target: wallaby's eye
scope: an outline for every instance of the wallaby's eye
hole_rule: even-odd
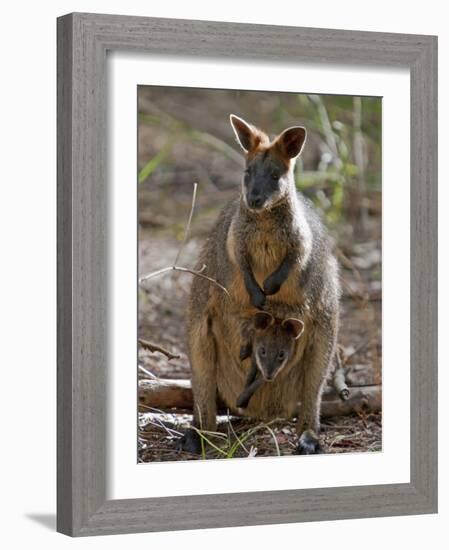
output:
[[[278,355],[279,360],[282,361],[284,360],[285,356],[285,352],[282,350],[281,350]]]
[[[263,347],[261,347],[260,350],[260,355],[264,357],[266,356],[266,349]]]
[[[280,176],[280,175],[277,171],[273,171],[271,174],[272,179],[276,181],[279,180]]]

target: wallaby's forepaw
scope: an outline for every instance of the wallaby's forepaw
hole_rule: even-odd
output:
[[[317,435],[311,430],[307,430],[301,434],[300,438],[299,438],[296,450],[296,454],[301,455],[320,454],[324,452],[323,448]]]
[[[257,290],[253,290],[250,296],[250,300],[252,305],[256,308],[258,309],[262,309],[266,302],[266,297],[262,290],[259,287]]]
[[[202,451],[200,435],[193,429],[189,428],[182,437],[179,441],[178,445],[178,449],[195,454],[201,454]]]
[[[263,290],[265,295],[273,295],[280,291],[281,286],[280,282],[277,279],[277,277],[270,276],[264,281],[263,286]]]

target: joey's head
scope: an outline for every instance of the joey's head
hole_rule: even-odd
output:
[[[253,317],[254,335],[252,347],[252,352],[259,370],[266,381],[272,381],[288,363],[295,351],[295,344],[302,334],[304,329],[304,324],[301,320],[294,318],[288,318],[283,320],[274,318],[271,314],[264,312],[259,312]]]
[[[263,211],[271,208],[285,198],[294,187],[293,171],[295,160],[300,154],[306,139],[306,132],[305,128],[298,126],[288,128],[272,140],[262,131],[235,115],[230,114],[230,122],[239,143],[245,153],[246,161],[246,166],[242,182],[242,194],[246,207],[252,211]]]

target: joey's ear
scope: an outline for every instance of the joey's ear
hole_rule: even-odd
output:
[[[304,322],[299,319],[294,318],[285,319],[282,323],[282,325],[286,330],[289,335],[295,340],[299,339],[302,334],[304,330]]]
[[[258,313],[254,315],[253,319],[254,327],[257,330],[264,330],[270,326],[274,322],[274,318],[273,317],[270,313],[264,312],[258,312]]]
[[[238,141],[243,150],[247,152],[254,147],[257,131],[253,126],[249,124],[241,118],[231,113],[230,118],[230,122],[235,134]]]
[[[306,140],[306,130],[302,127],[298,126],[296,127],[292,127],[285,130],[280,134],[276,141],[283,155],[290,159],[297,157],[301,152],[304,144]]]

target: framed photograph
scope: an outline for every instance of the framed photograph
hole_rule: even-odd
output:
[[[89,14],[72,14],[58,18],[58,531],[74,536],[221,527],[428,513],[437,512],[437,38],[430,36],[393,34]]]

